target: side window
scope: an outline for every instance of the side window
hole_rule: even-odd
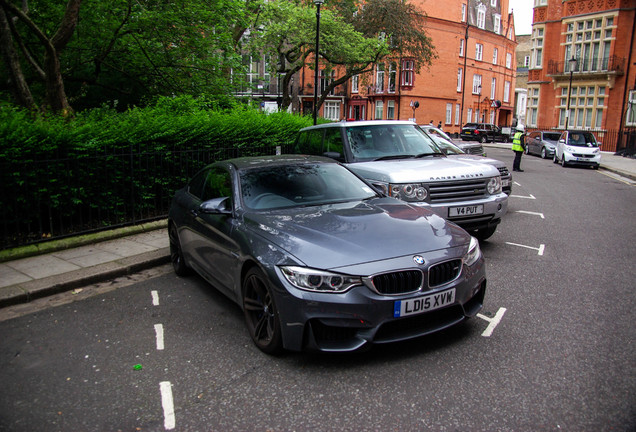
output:
[[[322,141],[323,129],[319,129],[315,130],[310,130],[303,133],[304,136],[300,136],[296,150],[298,153],[312,155],[322,155]]]
[[[214,198],[231,197],[232,193],[230,173],[222,168],[215,167],[210,170],[206,179],[201,198],[203,202]]]
[[[201,199],[203,193],[203,189],[205,181],[210,170],[206,169],[201,171],[194,176],[191,180],[188,186],[188,192],[197,198]]]
[[[341,132],[341,128],[330,128],[325,130],[324,145],[323,152],[336,152],[344,156],[343,151],[343,146]]]

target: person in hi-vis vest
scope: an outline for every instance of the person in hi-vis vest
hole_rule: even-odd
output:
[[[514,134],[512,142],[512,149],[515,153],[515,156],[513,164],[513,171],[520,172],[525,171],[520,168],[521,159],[524,151],[524,141],[525,139],[524,126],[520,124],[516,128],[517,132]]]

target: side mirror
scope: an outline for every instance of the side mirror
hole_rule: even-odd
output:
[[[231,201],[230,197],[223,197],[219,198],[215,198],[204,202],[199,206],[200,213],[207,214],[225,214],[229,215],[232,213],[231,206]]]
[[[564,143],[565,145],[565,139],[561,139],[560,138],[559,143]]]
[[[338,152],[325,152],[324,151],[323,156],[326,157],[340,161],[342,160],[342,155]]]

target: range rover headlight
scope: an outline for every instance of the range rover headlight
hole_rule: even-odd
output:
[[[481,253],[478,240],[474,237],[471,236],[471,238],[468,251],[463,258],[464,264],[468,266],[471,266],[477,262],[481,256]]]
[[[342,293],[354,286],[362,284],[361,278],[353,276],[335,273],[309,268],[293,266],[281,266],[280,268],[287,281],[296,287],[303,290],[318,292],[323,292]]]
[[[487,190],[490,195],[493,195],[501,193],[502,189],[501,188],[501,180],[500,176],[498,176],[490,179],[487,186]]]
[[[427,189],[423,185],[419,184],[392,184],[390,187],[390,196],[405,201],[423,201],[427,199],[428,193]]]

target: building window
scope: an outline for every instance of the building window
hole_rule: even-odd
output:
[[[527,55],[524,57],[524,61],[523,66],[527,68],[528,66],[529,68],[530,62],[530,57],[531,56]]]
[[[395,101],[393,100],[391,100],[387,102],[387,119],[390,120],[394,119],[395,117]]]
[[[494,33],[498,34],[500,33],[501,23],[501,17],[499,14],[495,14],[494,16],[493,14],[493,29]]]
[[[512,54],[510,53],[506,53],[506,68],[510,69],[512,65]]]
[[[602,128],[603,111],[605,104],[606,88],[603,84],[602,86],[572,86],[570,93],[570,111],[568,125],[573,127],[594,128]],[[560,114],[559,121],[559,126],[564,127],[565,123],[568,94],[568,85],[562,87],[557,102]]]
[[[352,93],[358,93],[359,91],[359,77],[360,76],[356,75],[351,78],[351,89]]]
[[[496,7],[497,5],[497,0],[491,0],[491,5],[492,7]]]
[[[457,78],[457,92],[461,92],[462,90],[463,69],[461,68],[458,69]]]
[[[466,122],[468,123],[472,122],[472,112],[473,114],[472,108],[468,108],[467,113],[467,118]]]
[[[460,104],[456,104],[455,107],[455,125],[459,125],[460,117]]]
[[[494,48],[493,53],[493,59],[492,61],[493,65],[496,65],[498,60],[498,48]]]
[[[505,81],[504,86],[504,94],[503,101],[507,103],[510,101],[510,87],[511,85],[510,81]]]
[[[462,4],[461,7],[461,22],[466,22],[466,4]]]
[[[392,62],[389,67],[389,75],[388,92],[391,93],[395,93],[396,87],[396,63]]]
[[[413,86],[414,80],[414,60],[402,60],[401,81],[401,85],[409,87]]]
[[[473,75],[473,87],[472,94],[479,95],[481,95],[481,84],[482,76],[478,74],[474,74],[476,75]]]
[[[323,114],[326,119],[332,120],[336,120],[336,121],[340,119],[340,101],[329,101],[324,103],[324,109]]]
[[[325,89],[335,80],[335,71],[331,70],[328,74],[325,70],[321,70],[320,73],[320,93],[324,93]],[[332,88],[328,94],[333,96],[334,92],[334,89]]]
[[[536,127],[537,125],[538,110],[539,104],[539,87],[528,87],[528,102],[527,121],[527,125]]]
[[[452,103],[447,103],[446,106],[446,113],[445,124],[450,125],[452,122]]]
[[[481,29],[485,29],[485,22],[486,8],[487,7],[482,4],[478,4],[480,5],[477,8],[477,27]]]
[[[613,26],[613,16],[605,19],[589,20],[581,19],[567,22],[565,26],[565,39],[564,60],[565,64],[564,71],[569,73],[568,66],[568,60],[574,57],[578,60],[577,71],[581,71],[586,72],[590,71],[595,72],[607,70],[609,66],[610,51],[613,32],[607,28]]]
[[[383,117],[383,101],[378,101],[376,102],[375,113],[375,119],[377,120],[381,120]]]
[[[534,5],[535,7],[539,6],[543,6],[547,5],[548,0],[534,0]]]
[[[489,123],[494,124],[495,120],[495,111],[493,110],[491,110],[489,116],[490,116],[489,121]]]
[[[482,60],[483,56],[483,45],[478,43],[476,43],[475,48],[475,60],[480,61]]]
[[[464,55],[464,46],[465,42],[464,39],[460,39],[459,57],[463,57]]]
[[[626,126],[632,127],[636,127],[636,90],[630,90],[629,94],[627,115],[626,118]]]
[[[491,90],[490,99],[493,100],[495,99],[496,83],[496,78],[493,77],[491,83]]]
[[[531,46],[532,68],[542,68],[542,56],[543,52],[544,32],[544,28],[538,27],[533,30],[531,38]]]
[[[376,93],[382,93],[384,92],[385,84],[384,79],[385,81],[385,65],[383,64],[378,64],[376,67]]]

